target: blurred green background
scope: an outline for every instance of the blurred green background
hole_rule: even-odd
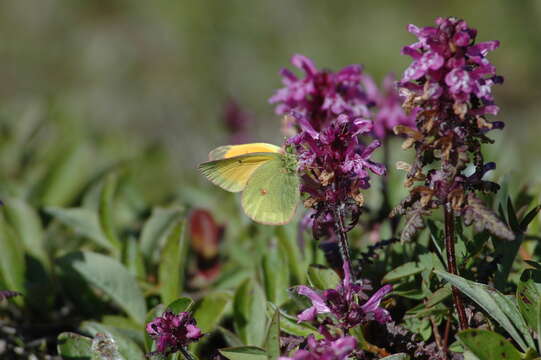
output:
[[[280,143],[279,122],[267,100],[280,85],[279,68],[288,65],[292,53],[302,53],[314,59],[318,66],[336,69],[351,63],[361,63],[379,82],[387,72],[402,73],[410,59],[399,54],[401,47],[415,40],[406,30],[407,24],[431,25],[436,16],[459,16],[479,30],[478,41],[499,39],[502,47],[489,56],[505,79],[505,85],[495,88],[496,99],[502,110],[498,118],[506,122],[505,136],[495,135],[499,142],[490,149],[490,157],[498,161],[500,174],[512,172],[530,176],[530,182],[538,181],[541,168],[537,155],[541,125],[538,120],[541,46],[541,2],[533,0],[435,1],[329,1],[325,0],[223,1],[197,0],[191,1],[151,0],[1,0],[0,8],[0,110],[6,118],[50,116],[52,110],[76,121],[78,129],[114,134],[116,145],[129,154],[152,142],[164,145],[173,157],[172,167],[182,176],[196,178],[194,166],[206,158],[207,151],[228,141],[222,119],[223,106],[229,96],[235,98],[256,120],[251,129],[252,139]]]

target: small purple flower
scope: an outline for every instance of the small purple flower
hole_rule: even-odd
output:
[[[196,322],[189,312],[182,312],[177,315],[170,311],[165,311],[161,316],[157,317],[146,326],[146,331],[156,342],[156,347],[157,353],[167,355],[178,351],[189,344],[198,340],[203,336],[200,329],[196,326]]]
[[[396,81],[394,75],[390,74],[385,77],[383,84],[382,91],[379,90],[372,78],[368,75],[363,75],[362,82],[367,91],[368,97],[375,106],[376,112],[373,118],[373,133],[377,139],[382,140],[388,136],[394,135],[394,128],[398,125],[403,125],[411,128],[415,128],[415,120],[416,114],[414,113],[407,115],[401,106],[403,101],[398,94],[396,86]]]
[[[337,72],[318,70],[312,60],[302,55],[297,54],[292,57],[291,63],[304,72],[304,78],[299,78],[291,71],[287,69],[281,69],[282,80],[284,87],[278,90],[268,101],[273,104],[277,104],[276,113],[280,115],[287,115],[294,112],[309,122],[314,129],[318,131],[339,114],[346,114],[353,117],[368,117],[370,113],[367,106],[367,97],[360,84],[362,72],[361,65],[350,65]]]
[[[367,321],[375,320],[381,323],[385,323],[391,320],[389,312],[380,306],[382,300],[392,289],[392,285],[386,285],[380,289],[369,298],[364,293],[365,289],[369,291],[370,287],[361,283],[355,283],[351,281],[351,275],[347,264],[344,264],[344,278],[342,283],[335,289],[327,289],[320,293],[306,286],[298,286],[297,291],[299,294],[308,297],[313,305],[298,315],[298,321],[315,321],[318,314],[326,314],[333,315],[338,322],[338,326],[344,329],[349,329]]]
[[[357,342],[355,338],[351,336],[342,337],[335,340],[323,339],[317,341],[313,335],[309,335],[306,340],[306,347],[297,351],[292,357],[281,357],[277,360],[345,360],[351,353],[355,351],[357,344]]]

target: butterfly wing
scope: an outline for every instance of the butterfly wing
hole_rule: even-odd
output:
[[[232,192],[238,192],[244,190],[249,179],[257,168],[269,161],[275,159],[279,159],[280,155],[276,153],[251,153],[253,154],[244,155],[218,160],[206,162],[200,165],[199,168],[203,175],[212,182],[223,189]]]
[[[281,153],[281,148],[277,146],[272,144],[262,143],[248,143],[250,144],[234,145],[229,145],[221,146],[213,150],[209,154],[209,160],[212,161],[225,159],[239,156],[254,153]]]
[[[256,169],[249,179],[246,187],[242,195],[242,206],[246,214],[256,222],[272,225],[277,225],[284,224],[290,221],[294,214],[295,210],[300,198],[300,193],[299,188],[300,184],[298,176],[292,171],[287,170],[284,165],[281,157],[266,162]]]

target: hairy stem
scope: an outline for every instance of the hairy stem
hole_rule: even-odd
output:
[[[195,360],[195,359],[185,347],[181,347],[180,350],[180,351],[185,359],[188,360]]]
[[[449,203],[444,206],[445,236],[445,244],[447,255],[447,262],[448,272],[455,275],[458,275],[456,262],[455,247],[454,218],[453,211]],[[452,289],[452,295],[455,308],[458,316],[460,329],[464,330],[468,328],[468,324],[464,306],[461,293],[458,289],[453,286]]]
[[[339,240],[339,247],[342,260],[344,265],[347,269],[351,275],[351,280],[355,282],[355,276],[352,270],[352,266],[348,243],[348,238],[344,222],[344,204],[341,203],[335,208],[334,213],[336,228]]]

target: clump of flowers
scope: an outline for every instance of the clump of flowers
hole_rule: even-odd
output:
[[[179,351],[185,353],[185,347],[191,343],[199,340],[203,335],[201,331],[197,326],[196,322],[189,312],[183,312],[176,314],[170,311],[165,311],[161,316],[157,317],[146,326],[146,332],[156,341],[156,353],[165,356]]]
[[[399,125],[395,127],[396,133],[408,136],[402,148],[415,147],[416,156],[414,164],[399,163],[399,168],[407,171],[406,185],[410,188],[410,196],[396,209],[395,213],[409,213],[411,226],[403,232],[403,239],[409,239],[422,225],[421,216],[428,211],[442,206],[447,207],[456,216],[463,216],[467,225],[474,222],[479,230],[485,229],[502,238],[513,239],[513,235],[475,195],[476,191],[497,191],[499,186],[492,182],[483,180],[483,175],[496,167],[494,162],[485,162],[481,150],[481,144],[494,142],[485,135],[491,130],[503,128],[503,122],[489,121],[485,116],[497,114],[498,110],[491,93],[492,85],[503,83],[503,78],[496,74],[496,69],[485,56],[499,46],[499,41],[475,42],[477,31],[469,27],[465,21],[453,17],[436,19],[436,26],[420,28],[410,24],[408,30],[418,38],[417,42],[403,48],[403,54],[411,56],[413,61],[406,70],[400,83],[401,92],[406,98],[403,105],[407,112],[416,115],[416,129]],[[471,175],[464,173],[468,167],[474,169]],[[432,165],[439,161],[439,166]]]
[[[384,308],[380,306],[382,300],[392,289],[392,285],[385,285],[376,292],[370,298],[363,292],[372,288],[360,282],[352,282],[350,273],[345,265],[344,268],[344,278],[342,283],[338,285],[336,289],[328,289],[322,292],[318,292],[306,286],[297,286],[297,292],[307,297],[311,300],[313,305],[297,316],[299,321],[317,321],[317,316],[320,314],[333,317],[332,325],[346,331],[349,329],[368,322],[374,320],[380,323],[385,323],[391,320],[389,312]],[[330,324],[327,318],[325,321],[319,324],[319,328],[322,333],[327,333],[324,327]]]
[[[356,351],[357,341],[348,333],[352,328],[366,324],[371,321],[376,321],[381,324],[385,324],[393,320],[388,311],[381,306],[381,301],[392,289],[392,285],[386,285],[377,291],[369,298],[365,293],[371,286],[360,281],[353,282],[351,276],[348,265],[344,264],[344,277],[342,283],[335,288],[322,291],[318,291],[303,285],[296,287],[297,293],[310,299],[312,306],[301,312],[297,317],[299,322],[311,322],[323,337],[319,342],[312,336],[307,337],[304,346],[290,358],[284,357],[283,360],[289,359],[296,360],[338,360],[345,359],[354,353],[361,356],[361,352]]]
[[[309,335],[306,340],[306,348],[299,350],[291,357],[281,357],[277,360],[344,360],[356,350],[357,342],[355,338],[351,336],[347,336],[333,340],[324,339],[316,340],[313,335]]]

